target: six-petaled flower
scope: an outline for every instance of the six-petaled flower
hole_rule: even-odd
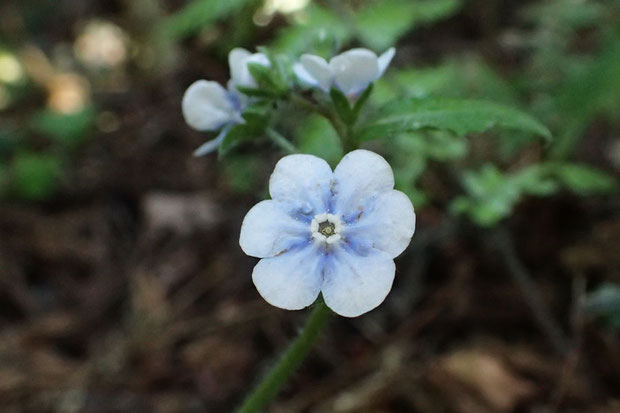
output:
[[[301,309],[312,304],[321,292],[328,307],[342,316],[355,317],[374,309],[384,300],[391,288],[395,274],[394,258],[402,253],[409,243],[415,228],[415,213],[410,200],[405,194],[394,189],[394,177],[390,166],[381,156],[366,150],[358,150],[348,153],[333,171],[325,161],[315,156],[298,154],[284,157],[278,162],[270,179],[269,188],[272,199],[260,202],[247,213],[241,228],[240,245],[245,253],[261,259],[255,267],[252,276],[254,284],[264,299],[274,306],[291,310]]]

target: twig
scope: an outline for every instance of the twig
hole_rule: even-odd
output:
[[[527,269],[519,259],[514,245],[510,237],[505,230],[501,229],[495,232],[493,237],[495,247],[507,265],[508,271],[513,280],[521,292],[525,300],[541,330],[547,337],[557,353],[565,355],[570,351],[571,346],[570,341],[567,336],[551,314],[540,294]]]

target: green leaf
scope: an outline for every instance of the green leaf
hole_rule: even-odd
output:
[[[358,36],[367,46],[379,50],[383,50],[395,44],[399,37],[411,30],[417,25],[424,22],[432,22],[450,16],[460,8],[461,2],[457,0],[385,0],[368,2],[366,6],[357,13],[356,24]]]
[[[91,106],[79,112],[71,114],[64,114],[48,110],[44,110],[37,112],[30,117],[30,127],[35,131],[50,138],[53,141],[63,145],[70,146],[81,142],[87,138],[94,121],[95,111]]]
[[[466,214],[479,225],[486,227],[492,226],[512,213],[514,207],[524,195],[545,196],[552,195],[559,187],[549,174],[548,168],[544,165],[536,164],[510,174],[506,174],[491,164],[486,164],[478,171],[466,171],[463,182],[467,195],[455,198],[450,207],[451,212],[457,214]]]
[[[294,55],[298,55],[304,53],[311,53],[320,55],[326,58],[331,57],[332,53],[349,40],[353,33],[352,27],[346,24],[332,11],[313,2],[311,2],[302,12],[297,14],[301,18],[279,31],[271,46],[274,51]]]
[[[311,115],[303,122],[300,125],[297,132],[298,140],[298,147],[300,152],[314,155],[324,159],[334,167],[343,156],[343,149],[339,138],[329,122],[323,117],[316,115]]]
[[[374,83],[370,83],[355,103],[352,109],[352,114],[353,122],[357,121],[358,116],[365,104],[368,100],[371,94],[374,87]]]
[[[586,165],[567,163],[555,163],[550,166],[551,171],[563,185],[572,191],[580,195],[586,195],[608,193],[617,188],[617,181],[610,175],[601,171]]]
[[[551,139],[551,134],[547,128],[530,116],[513,108],[478,100],[438,98],[420,99],[413,98],[394,101],[388,104],[378,111],[361,129],[358,134],[361,141],[377,138],[393,136],[400,133],[425,129],[434,129],[447,130],[461,136],[471,133],[481,132],[494,127],[518,130],[542,136],[547,139]]]
[[[249,107],[244,111],[243,116],[245,123],[234,126],[227,134],[218,148],[218,155],[220,159],[225,157],[235,148],[243,142],[255,139],[264,135],[264,132],[269,122],[269,110],[263,105],[259,103]]]
[[[23,152],[16,155],[10,166],[11,183],[11,188],[17,197],[29,200],[42,200],[50,196],[57,188],[59,180],[62,175],[62,166],[60,160],[56,157],[52,155]]]
[[[224,1],[204,0],[194,0],[177,12],[163,21],[159,29],[163,36],[174,38],[181,38],[193,35],[199,30],[212,24],[218,20],[232,15],[250,2],[255,2],[255,0],[228,0]]]
[[[353,111],[346,96],[337,88],[332,88],[330,91],[330,96],[335,109],[339,116],[346,124],[351,125],[353,121]]]

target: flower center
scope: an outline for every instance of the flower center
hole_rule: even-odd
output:
[[[325,213],[316,215],[312,221],[310,227],[311,232],[314,239],[320,242],[324,242],[328,244],[334,243],[341,239],[340,233],[342,228],[341,220],[336,215]]]

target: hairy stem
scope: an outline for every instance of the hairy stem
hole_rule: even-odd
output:
[[[282,357],[266,376],[262,379],[252,392],[247,397],[236,413],[253,413],[261,411],[264,407],[277,393],[281,387],[305,358],[319,334],[328,321],[331,311],[321,299],[315,305],[301,332]]]

